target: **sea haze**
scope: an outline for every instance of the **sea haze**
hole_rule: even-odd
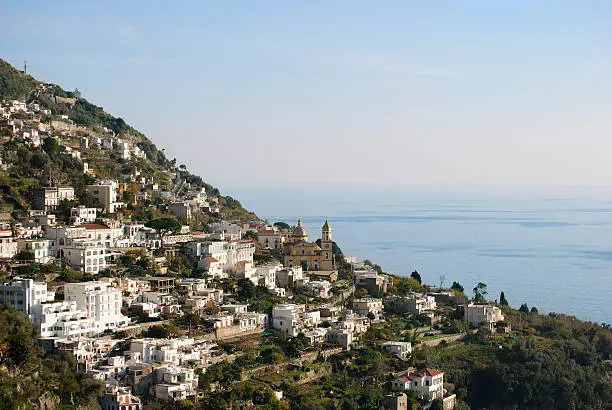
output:
[[[302,217],[311,241],[320,237],[320,228],[327,216],[332,226],[334,238],[346,254],[369,259],[379,264],[389,273],[406,274],[416,269],[427,283],[439,283],[441,275],[445,275],[445,286],[458,280],[469,295],[476,282],[483,281],[488,285],[490,299],[498,299],[502,289],[513,308],[524,302],[542,312],[564,312],[587,320],[612,323],[612,194],[606,190],[559,191],[547,193],[538,190],[509,192],[480,190],[461,191],[362,191],[302,189],[263,188],[234,190],[246,206],[272,222],[283,220],[294,226],[298,217]]]

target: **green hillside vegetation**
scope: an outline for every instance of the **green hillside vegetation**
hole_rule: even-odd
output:
[[[25,101],[26,97],[32,90],[37,88],[40,83],[31,76],[24,74],[19,70],[13,67],[4,60],[0,59],[0,99],[13,100],[11,99]]]

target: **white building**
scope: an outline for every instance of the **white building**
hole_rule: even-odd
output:
[[[369,316],[373,315],[375,320],[379,320],[383,318],[383,304],[382,299],[374,298],[362,298],[353,300],[352,307],[355,312],[362,316]]]
[[[283,288],[293,288],[294,283],[303,279],[304,278],[303,271],[301,266],[294,267],[284,268],[276,272],[275,276],[276,278],[276,286]]]
[[[47,239],[19,239],[17,243],[19,251],[24,251],[29,252],[33,254],[35,259],[34,259],[36,263],[41,263],[46,264],[50,263],[52,259],[49,248],[50,246],[50,241]]]
[[[32,207],[35,209],[41,209],[46,211],[55,210],[62,201],[66,200],[70,201],[75,199],[74,188],[73,187],[44,187],[34,191],[32,199]]]
[[[35,282],[31,279],[15,278],[12,282],[0,284],[0,303],[6,304],[10,303],[18,310],[26,314],[31,318],[33,317],[32,307],[41,303],[53,301],[56,293],[47,291],[47,284],[42,282]]]
[[[282,250],[285,240],[285,235],[273,229],[261,229],[257,231],[258,235],[258,240],[260,245],[263,249],[267,249]]]
[[[122,298],[122,293],[120,289],[111,287],[109,283],[97,281],[92,282],[72,283],[64,285],[64,293],[66,301],[75,301],[79,309],[84,309],[87,313],[87,317],[94,319],[98,331],[101,332],[107,329],[113,330],[128,324],[129,320],[127,317],[121,314]]]
[[[178,218],[182,218],[191,219],[193,215],[197,212],[199,208],[195,202],[189,201],[176,201],[168,204],[168,212]]]
[[[300,312],[303,312],[303,305],[287,304],[279,304],[274,306],[273,305],[272,316],[272,327],[273,327],[293,337],[297,336],[300,332],[299,320]]]
[[[268,264],[266,265],[261,265],[256,267],[254,272],[253,279],[256,285],[260,285],[273,290],[276,286],[276,272],[282,268],[282,265],[278,264]]]
[[[416,294],[405,296],[388,296],[385,302],[390,310],[399,313],[408,313],[417,315],[426,313],[426,312],[435,310],[437,306],[434,297],[432,296]]]
[[[255,251],[255,243],[248,241],[238,241],[234,242],[218,241],[195,241],[187,244],[186,249],[192,256],[197,257],[202,261],[203,259],[212,258],[218,262],[225,272],[235,272],[238,264],[242,262],[252,264]],[[197,265],[203,267],[202,262]]]
[[[74,239],[67,245],[60,246],[60,254],[63,262],[68,264],[73,268],[87,273],[96,274],[105,269],[107,265],[106,257],[109,256],[110,251],[98,241],[85,239]]]
[[[421,370],[409,372],[407,376],[392,381],[392,389],[395,391],[400,391],[404,392],[410,390],[415,391],[419,397],[424,398],[428,400],[443,399],[444,394],[443,383],[443,373],[437,370],[426,368]]]
[[[241,331],[264,330],[268,327],[268,315],[263,313],[251,312],[244,312],[236,315],[235,320],[239,326]]]
[[[310,344],[325,342],[325,336],[327,333],[328,329],[318,327],[304,332],[304,336],[308,339]]]
[[[233,314],[247,313],[247,311],[248,305],[244,304],[225,304],[220,307],[220,310],[223,311]]]
[[[239,239],[243,236],[246,232],[242,227],[236,224],[229,222],[225,221],[216,222],[209,225],[209,229],[211,233],[217,233],[232,237],[235,237]]]
[[[86,311],[78,308],[75,301],[59,301],[50,303],[37,304],[32,307],[33,319],[35,326],[39,329],[41,337],[48,337],[67,338],[93,336],[101,332],[96,326],[93,318],[89,318]]]
[[[122,207],[126,204],[117,201],[117,194],[118,182],[109,180],[107,181],[101,181],[95,184],[86,186],[87,192],[95,199],[99,201],[102,206],[107,212],[112,213],[116,212],[117,209]]]
[[[82,205],[77,207],[71,208],[71,220],[73,224],[78,225],[89,223],[94,223],[96,219],[97,215],[97,208],[88,208]]]
[[[336,327],[328,329],[325,335],[325,341],[329,343],[339,345],[342,349],[346,350],[350,350],[354,337],[353,332],[348,329]]]
[[[103,243],[105,247],[109,248],[122,247],[129,245],[129,240],[121,241],[124,237],[124,231],[122,227],[111,228],[104,225],[93,223],[90,223],[79,226],[85,229],[84,234],[86,238],[98,241]]]
[[[500,308],[496,306],[485,304],[475,304],[471,302],[466,305],[464,310],[465,320],[470,326],[477,327],[484,325],[490,329],[494,329],[496,322],[504,322],[504,316],[502,313]]]
[[[332,284],[328,281],[322,280],[314,280],[308,281],[298,282],[301,289],[305,289],[307,293],[312,296],[321,298],[326,299],[330,297],[330,292],[332,288]]]
[[[394,355],[403,360],[406,360],[411,354],[412,350],[411,343],[409,342],[392,341],[388,341],[380,345],[381,349],[382,349]]]
[[[101,400],[101,406],[102,410],[142,410],[142,406],[140,398],[131,394],[131,390],[126,387],[121,387],[114,385],[106,386],[104,394]]]
[[[17,247],[18,247],[16,239],[14,238],[10,229],[0,229],[0,258],[10,258],[14,257],[17,252]]]

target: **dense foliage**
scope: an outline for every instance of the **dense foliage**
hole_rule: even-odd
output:
[[[74,357],[67,354],[58,353],[51,355],[47,355],[37,347],[37,336],[32,323],[26,315],[9,306],[0,305],[0,399],[1,407],[6,409],[31,408],[42,403],[61,403],[75,405],[82,404],[94,409],[99,407],[96,401],[103,391],[103,387],[99,382],[84,374],[76,371],[76,362]]]
[[[29,75],[25,74],[13,67],[2,59],[0,59],[0,99],[8,99],[6,100],[15,99],[24,100],[31,90],[37,87],[38,83],[34,78]]]

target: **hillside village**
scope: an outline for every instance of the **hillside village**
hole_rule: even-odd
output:
[[[97,112],[94,119],[74,114],[75,107],[85,104],[78,90],[68,93],[54,85],[38,83],[23,97],[0,101],[0,175],[3,191],[0,221],[0,302],[28,316],[44,351],[66,354],[76,362],[77,373],[93,379],[103,387],[98,402],[103,410],[139,410],[146,408],[186,408],[199,402],[216,409],[236,403],[243,408],[258,406],[296,407],[304,388],[332,378],[335,369],[352,372],[355,383],[378,385],[382,393],[363,393],[358,406],[389,409],[424,408],[463,408],[466,394],[458,398],[442,367],[434,368],[418,350],[472,338],[509,342],[513,329],[503,307],[485,300],[486,285],[480,284],[474,302],[465,297],[462,287],[426,286],[417,271],[409,278],[387,274],[370,261],[345,256],[333,239],[332,223],[323,219],[314,239],[300,221],[270,223],[243,209],[239,202],[225,196],[156,149],[144,136],[117,119]],[[41,396],[35,407],[56,409],[62,394]],[[379,367],[359,362],[368,355],[377,354]]]

